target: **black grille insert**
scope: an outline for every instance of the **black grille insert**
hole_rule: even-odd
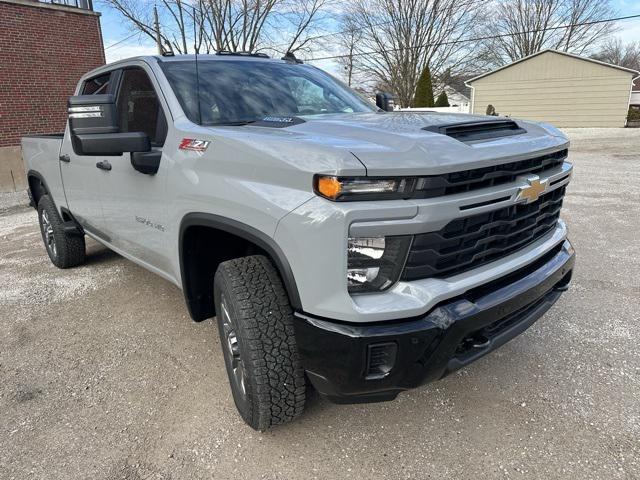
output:
[[[510,254],[536,241],[555,228],[558,220],[566,187],[564,186],[540,197],[536,202],[529,204],[519,204],[451,221],[440,231],[415,235],[402,277],[403,280],[413,280],[434,277],[448,277],[480,266]]]
[[[539,174],[562,165],[568,154],[568,150],[564,149],[553,153],[529,159],[487,167],[418,178],[414,198],[429,198],[466,192],[512,182],[520,175],[527,174]]]

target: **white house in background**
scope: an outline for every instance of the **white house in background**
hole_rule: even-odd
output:
[[[465,113],[470,113],[471,107],[471,102],[470,97],[460,92],[452,87],[447,85],[444,89],[447,95],[450,107],[458,107],[458,111]]]
[[[637,78],[632,89],[630,100],[630,106],[635,106],[640,107],[640,78]]]

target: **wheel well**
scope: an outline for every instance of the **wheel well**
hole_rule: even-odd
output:
[[[190,226],[183,231],[181,245],[181,261],[184,291],[191,315],[194,320],[199,321],[215,316],[215,309],[213,295],[213,283],[215,274],[219,264],[225,261],[244,256],[259,254],[271,257],[266,251],[255,243],[245,238],[223,230],[206,226]]]
[[[34,172],[28,174],[28,181],[31,200],[31,204],[36,210],[43,195],[51,195],[44,181],[38,173]],[[76,223],[71,214],[65,208],[61,208],[61,217],[64,222],[73,221]]]
[[[38,205],[40,198],[44,195],[48,193],[46,187],[43,183],[42,180],[35,175],[29,175],[28,180],[30,190],[33,202],[35,207]]]

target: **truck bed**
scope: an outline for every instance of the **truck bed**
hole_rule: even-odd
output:
[[[63,139],[64,136],[64,132],[60,133],[40,134],[26,135],[21,138],[56,138]]]
[[[52,196],[55,203],[58,208],[66,204],[64,195],[59,162],[59,157],[63,141],[63,134],[54,134],[30,135],[22,138],[21,142],[23,159],[30,187],[35,178],[45,185]]]

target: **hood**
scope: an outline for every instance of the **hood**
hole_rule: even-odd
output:
[[[250,132],[259,137],[252,140],[264,147],[273,139],[283,140],[281,147],[293,141],[299,150],[306,146],[339,151],[341,158],[347,150],[363,164],[368,175],[376,176],[389,175],[429,175],[489,166],[547,153],[568,146],[568,139],[558,130],[548,125],[513,120],[508,118],[460,114],[449,114],[426,112],[382,112],[378,113],[338,114],[299,117],[288,126],[278,121],[271,128],[268,122],[240,127],[246,135]],[[479,139],[459,138],[449,132],[456,124],[483,124],[508,121],[518,130],[506,136],[502,133],[490,133]]]
[[[306,122],[290,128],[305,135],[309,140],[338,145],[349,150],[365,165],[368,175],[385,175],[392,171],[397,174],[412,175],[446,173],[460,168],[469,169],[514,161],[539,152],[543,154],[567,145],[569,140],[556,129],[529,122],[515,121],[522,133],[470,141],[464,141],[441,132],[446,131],[448,126],[464,123],[478,123],[513,120],[502,117],[492,117],[463,114],[448,114],[424,112],[392,112],[384,113],[341,115],[305,118]]]

